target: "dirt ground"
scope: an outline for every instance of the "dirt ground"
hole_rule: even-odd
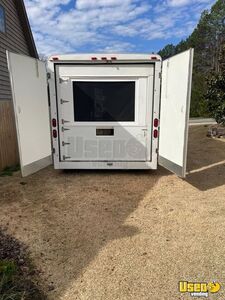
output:
[[[148,299],[154,300],[191,299],[189,294],[182,295],[178,291],[178,284],[180,280],[209,282],[215,280],[221,283],[221,289],[218,294],[210,294],[209,299],[225,299],[225,143],[220,140],[206,138],[207,127],[194,125],[190,130],[188,165],[189,174],[186,180],[181,179],[160,167],[157,171],[66,171],[56,171],[51,167],[22,180],[19,172],[12,177],[0,178],[0,225],[7,227],[7,231],[29,246],[34,264],[41,270],[42,286],[48,293],[49,299],[64,300],[79,299],[83,300]]]

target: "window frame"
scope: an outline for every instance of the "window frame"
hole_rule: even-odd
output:
[[[135,80],[120,80],[116,79],[110,80],[95,80],[91,79],[93,80],[72,80],[73,98],[74,119],[74,122],[77,123],[121,123],[134,123],[136,120],[136,113],[137,85],[137,81]],[[133,120],[115,120],[117,121],[111,120],[93,120],[87,121],[89,120],[80,121],[82,120],[77,120],[76,117],[75,110],[76,112],[75,101],[76,97],[74,93],[74,85],[77,83],[81,83],[79,82],[92,83],[130,83],[134,84],[134,93],[133,98],[134,96],[133,107]]]
[[[3,29],[2,31],[0,26],[0,33],[2,34],[6,34],[6,15],[5,8],[1,3],[0,6],[0,17],[1,15],[1,10],[3,13]]]

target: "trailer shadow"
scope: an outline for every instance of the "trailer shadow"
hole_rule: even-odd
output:
[[[225,141],[206,137],[207,127],[203,126],[191,126],[189,136],[188,155],[187,168],[188,174],[186,180],[189,183],[200,190],[204,191],[221,186],[225,184]]]
[[[9,180],[5,179],[6,184],[0,184],[0,194],[2,215],[8,214],[1,223],[7,225],[10,232],[29,246],[34,264],[40,266],[41,270],[43,285],[48,292],[50,299],[59,299],[68,292],[75,282],[82,282],[89,265],[95,262],[100,252],[104,251],[106,244],[109,251],[104,255],[108,255],[107,259],[101,255],[101,264],[109,277],[112,271],[112,265],[108,265],[122,249],[118,249],[118,253],[111,253],[110,244],[118,240],[132,237],[139,233],[139,227],[131,225],[135,213],[146,196],[149,212],[153,211],[150,215],[157,224],[158,218],[154,220],[154,207],[158,180],[171,173],[160,167],[157,171],[89,171],[57,171],[50,167],[21,181],[20,175],[14,176]],[[188,168],[191,172],[187,178],[187,182],[200,190],[205,190],[224,185],[225,177],[225,166],[221,163],[225,158],[225,143],[205,137],[206,128],[202,127],[200,134],[196,141],[196,128],[190,129],[190,136]],[[182,182],[174,176],[170,176],[171,178],[166,185],[174,184],[174,180]],[[168,190],[164,190],[160,197],[168,197]],[[135,246],[138,251],[144,251]],[[92,269],[97,270],[96,264]]]
[[[40,173],[29,177],[25,180],[27,184],[19,187],[22,192],[17,194],[16,201],[20,217],[17,221],[16,235],[23,236],[23,240],[30,246],[34,261],[42,270],[43,284],[47,290],[49,285],[54,290],[49,292],[50,299],[59,299],[76,280],[82,280],[82,275],[88,266],[105,245],[116,240],[134,236],[140,232],[137,227],[125,224],[127,220],[132,219],[132,213],[136,210],[146,194],[150,192],[160,177],[164,175],[164,171],[99,171],[57,171],[49,167]],[[21,226],[18,226],[18,220],[21,220]]]

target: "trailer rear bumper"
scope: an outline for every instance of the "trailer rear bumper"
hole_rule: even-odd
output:
[[[109,169],[121,170],[124,169],[153,169],[153,170],[157,169],[157,163],[151,162],[134,162],[130,161],[128,162],[112,161],[108,161],[100,162],[94,161],[78,162],[66,161],[64,162],[57,162],[54,164],[54,168],[57,169]]]

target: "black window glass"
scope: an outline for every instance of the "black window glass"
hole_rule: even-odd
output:
[[[2,5],[0,5],[0,32],[6,33],[4,32],[6,31],[5,24],[5,11]]]
[[[135,81],[129,82],[94,82],[92,81],[88,82],[74,81],[73,84],[74,106],[74,111],[75,121],[84,122],[92,121],[101,122],[101,121],[108,122],[118,121],[119,122],[131,121],[135,121]]]

